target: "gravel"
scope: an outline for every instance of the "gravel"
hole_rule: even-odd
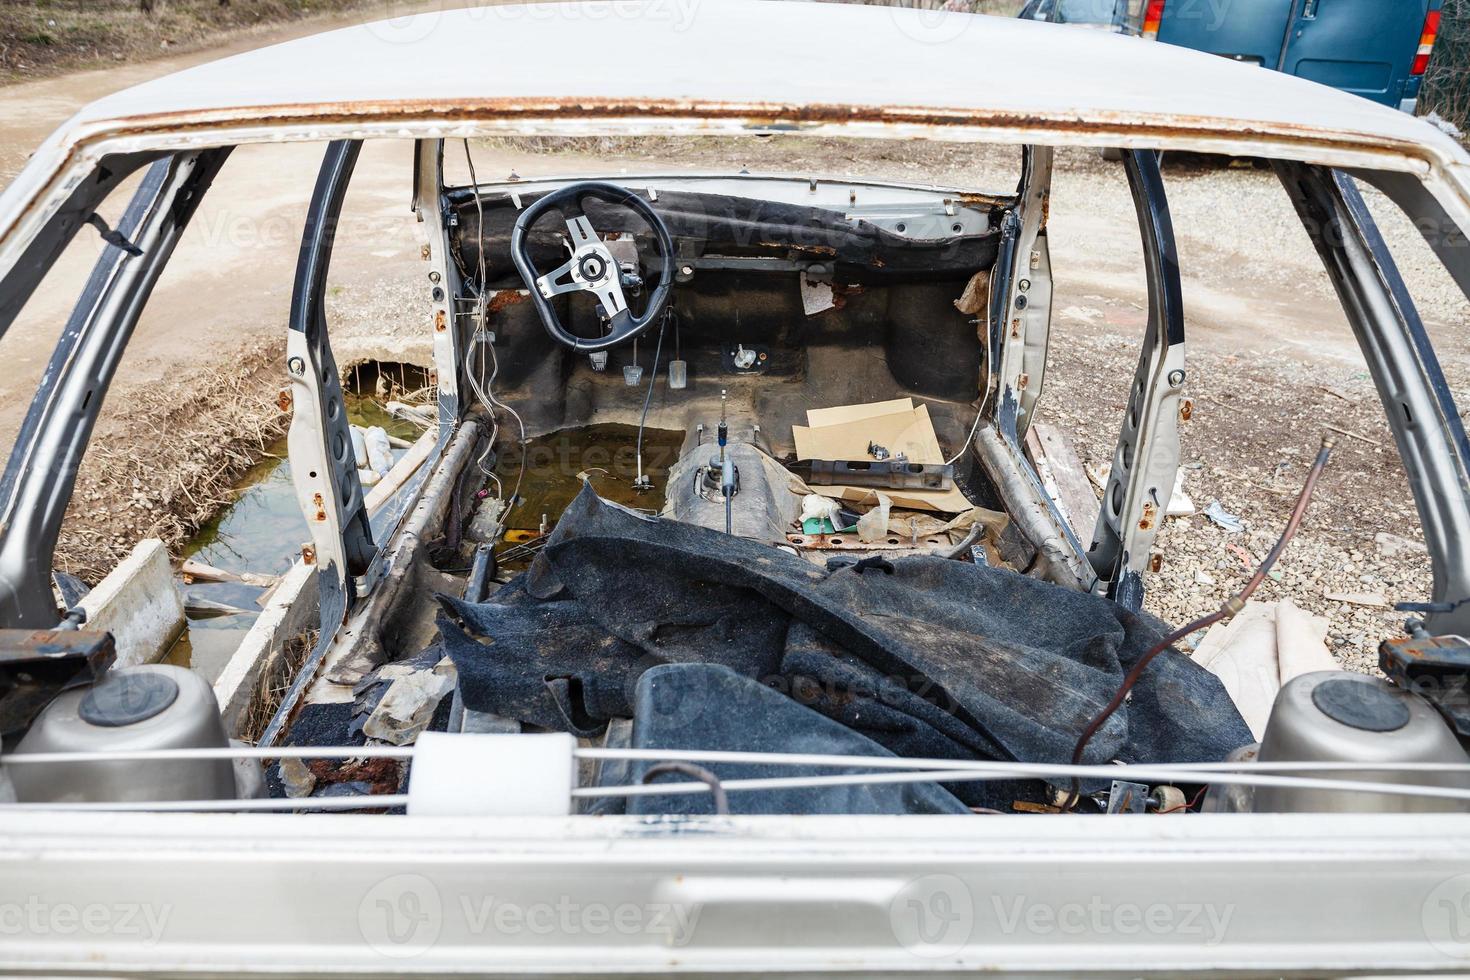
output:
[[[1181,624],[1213,610],[1240,587],[1276,539],[1318,447],[1324,423],[1360,434],[1364,439],[1341,436],[1298,535],[1256,597],[1267,601],[1285,598],[1330,620],[1329,641],[1343,666],[1362,671],[1376,669],[1378,642],[1400,632],[1405,615],[1391,611],[1390,603],[1425,599],[1432,584],[1426,557],[1420,553],[1418,520],[1372,384],[1362,373],[1339,367],[1249,363],[1233,354],[1195,347],[1191,356],[1191,394],[1197,407],[1181,433],[1186,491],[1201,511],[1215,500],[1245,524],[1242,533],[1229,534],[1202,515],[1166,520],[1155,544],[1164,564],[1148,581],[1146,607],[1165,620]],[[1099,331],[1068,335],[1071,343],[1053,348],[1041,418],[1070,430],[1085,465],[1106,472],[1137,350],[1136,336]],[[1380,596],[1383,604],[1372,606],[1332,600],[1331,595]],[[1408,548],[1386,549],[1374,539],[1381,533],[1409,540]]]

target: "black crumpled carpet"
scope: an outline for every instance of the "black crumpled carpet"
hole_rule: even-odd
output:
[[[568,507],[533,567],[484,603],[470,604],[442,595],[439,624],[447,654],[455,661],[465,706],[590,738],[613,716],[632,717],[635,685],[645,670],[658,664],[711,663],[758,680],[903,756],[1068,762],[1078,734],[1114,694],[1127,670],[1162,634],[1155,623],[1106,600],[1000,569],[927,556],[824,571],[789,553],[705,528],[645,517],[599,499],[589,487]],[[1090,742],[1086,762],[1213,762],[1253,739],[1218,679],[1182,655],[1167,651],[1148,668],[1129,700]],[[968,783],[963,799],[992,801],[1015,789]],[[715,699],[704,710],[723,710]]]
[[[635,688],[633,748],[794,753],[817,755],[892,756],[883,746],[844,725],[823,716],[755,680],[715,664],[665,664],[644,671]],[[729,792],[729,812],[738,814],[967,814],[967,806],[937,783],[917,782],[789,787]],[[824,776],[873,771],[861,767],[843,768],[744,762],[708,764],[719,781]],[[627,797],[625,812],[636,815],[709,814],[714,808],[709,794],[671,794]],[[632,763],[630,783],[644,782],[654,763],[642,760]],[[689,782],[691,777],[677,773],[654,774],[653,782]]]

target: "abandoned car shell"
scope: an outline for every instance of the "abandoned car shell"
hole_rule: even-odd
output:
[[[867,977],[904,972],[1199,974],[1460,969],[1470,840],[1461,814],[1416,814],[1410,840],[1402,816],[1355,813],[1200,814],[1181,821],[1014,816],[408,817],[174,813],[56,813],[13,810],[0,823],[0,902],[150,909],[167,919],[155,933],[0,935],[0,970],[105,972],[530,974],[823,972]],[[52,136],[0,198],[0,332],[15,318],[46,269],[115,180],[105,163],[198,154],[168,179],[205,184],[223,160],[208,151],[245,143],[331,140],[306,236],[323,236],[320,203],[342,193],[360,139],[418,139],[418,205],[434,190],[434,141],[492,135],[802,134],[1012,143],[1026,147],[1026,171],[1014,202],[1033,241],[1044,225],[1051,145],[1234,152],[1288,161],[1299,209],[1338,204],[1340,221],[1372,243],[1347,174],[1378,186],[1423,225],[1447,230],[1428,238],[1461,286],[1470,285],[1470,264],[1448,232],[1470,227],[1470,156],[1439,131],[1392,110],[1290,77],[1135,39],[1003,19],[866,6],[708,2],[567,4],[427,13],[279,45],[154,81],[89,105]],[[1435,571],[1435,631],[1470,627],[1470,530],[1464,434],[1389,287],[1369,275],[1378,254],[1367,248],[1331,269],[1371,356],[1380,392],[1406,410],[1389,418],[1411,474]],[[66,500],[22,496],[26,474],[12,464],[0,507],[0,620],[6,626],[51,627],[48,534]],[[320,567],[341,573],[335,625],[392,578],[392,555],[352,553],[349,523],[362,518],[360,486],[323,511],[314,539]],[[328,349],[313,349],[298,326],[317,312],[306,289],[289,351],[327,372],[291,369],[297,415],[291,443],[319,452],[317,400],[341,399]],[[442,497],[475,446],[457,401],[463,351],[438,336],[441,464],[423,490]],[[1184,355],[1178,297],[1151,280],[1151,339],[1139,372],[1171,378]],[[1024,404],[1029,351],[1006,343],[985,375],[1004,411]],[[1159,179],[1151,154],[1126,154],[1147,242],[1168,241],[1167,216],[1145,206]],[[1108,568],[1136,574],[1142,565],[1131,482]],[[1084,590],[1097,585],[1099,561],[1060,541],[1058,561]],[[585,911],[634,909],[634,929],[589,928]],[[496,900],[521,911],[516,927],[493,912]],[[235,919],[218,914],[219,893],[239,906]],[[570,907],[575,925],[540,928]],[[1177,444],[1156,454],[1171,476]],[[163,238],[178,229],[137,221]]]

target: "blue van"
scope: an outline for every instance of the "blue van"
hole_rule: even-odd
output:
[[[1030,0],[1020,15],[1025,18],[1108,28],[1247,62],[1306,78],[1413,113],[1438,31],[1443,0]]]

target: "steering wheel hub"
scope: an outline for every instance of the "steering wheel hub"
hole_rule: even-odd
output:
[[[607,263],[602,257],[595,253],[589,253],[583,255],[579,260],[579,269],[582,277],[587,283],[595,285],[599,283],[607,271]]]

